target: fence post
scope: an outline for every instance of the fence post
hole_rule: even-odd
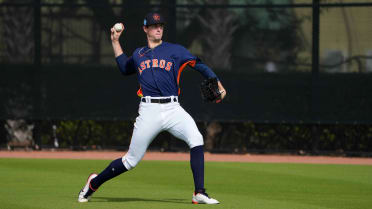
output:
[[[37,68],[38,67],[41,65],[41,4],[40,0],[34,0],[34,64]]]
[[[34,64],[33,70],[34,75],[33,86],[34,90],[33,103],[33,113],[32,115],[34,128],[33,131],[33,139],[35,143],[35,149],[41,149],[40,131],[40,127],[41,123],[39,116],[40,117],[42,101],[41,100],[41,85],[40,81],[41,75],[40,76],[41,68],[41,0],[34,0],[34,57]]]
[[[312,5],[312,17],[313,15],[312,21],[313,19],[312,26],[312,70],[311,89],[311,94],[310,117],[314,124],[313,125],[311,129],[311,133],[312,141],[313,143],[317,141],[318,141],[319,136],[318,132],[317,121],[319,120],[317,112],[316,113],[317,106],[316,102],[318,102],[317,97],[317,92],[318,92],[317,88],[319,72],[319,32],[320,16],[319,18],[320,13],[320,9],[319,0],[313,0]]]
[[[319,72],[319,29],[320,19],[319,14],[320,9],[319,0],[313,0],[312,9],[313,22],[312,23],[312,48],[312,73],[314,74],[318,74]]]

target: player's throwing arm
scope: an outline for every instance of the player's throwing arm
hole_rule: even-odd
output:
[[[116,57],[117,57],[122,54],[123,54],[123,51],[120,45],[119,39],[121,35],[124,30],[125,29],[123,24],[121,23],[116,23],[111,29],[111,39],[114,52],[115,56]]]

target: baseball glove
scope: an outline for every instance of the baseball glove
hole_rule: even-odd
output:
[[[204,80],[201,84],[201,91],[202,99],[206,102],[219,103],[221,100],[221,93],[218,87],[218,82],[217,78],[211,78]]]

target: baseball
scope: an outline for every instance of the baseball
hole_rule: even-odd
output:
[[[117,22],[114,26],[114,29],[118,32],[122,31],[123,29],[123,28],[122,24],[118,23]]]

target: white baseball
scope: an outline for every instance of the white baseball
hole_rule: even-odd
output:
[[[114,26],[114,29],[118,32],[122,31],[123,29],[123,28],[122,24],[118,23],[117,22]]]

